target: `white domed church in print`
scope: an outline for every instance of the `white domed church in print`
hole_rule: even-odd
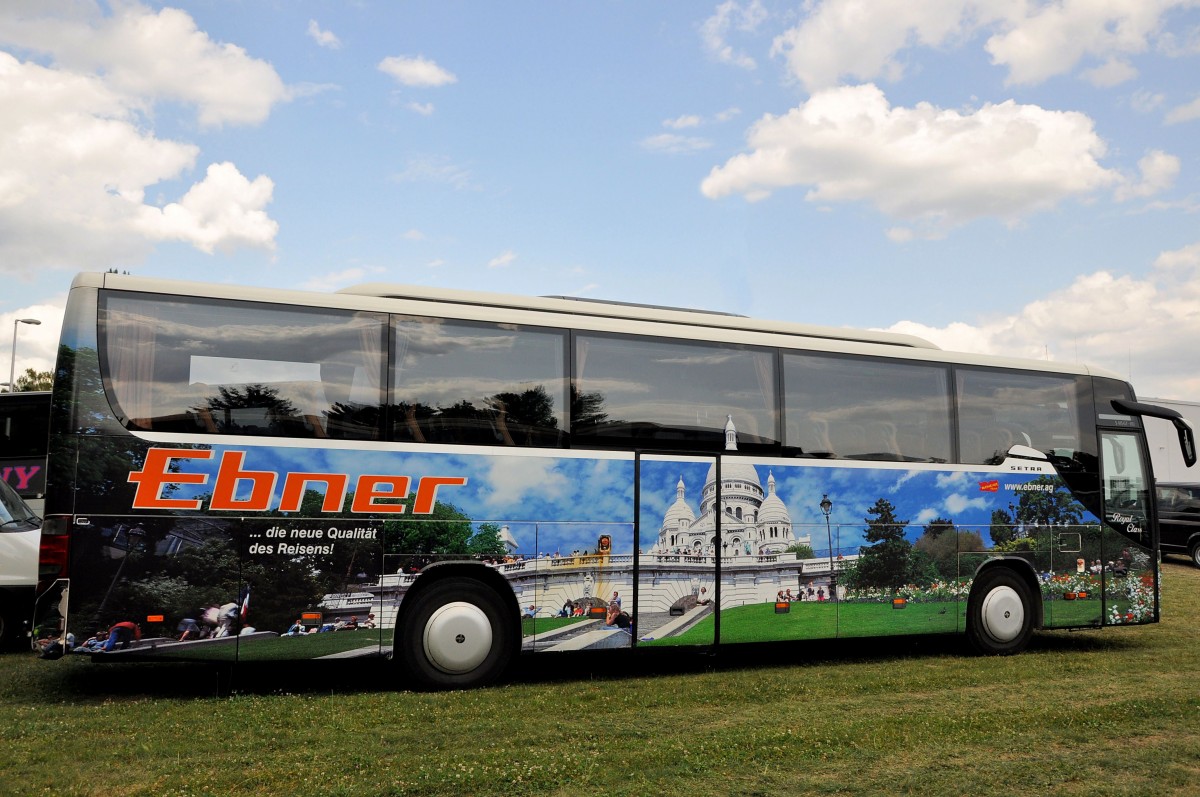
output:
[[[754,466],[742,463],[731,463],[722,466],[720,507],[716,507],[717,499],[716,466],[710,466],[701,494],[700,513],[697,517],[686,500],[686,484],[681,476],[677,484],[677,498],[665,515],[659,532],[658,551],[671,553],[688,553],[693,555],[752,556],[780,553],[796,543],[812,546],[810,535],[795,536],[791,517],[784,503],[776,493],[776,484],[773,473],[769,473],[765,492]],[[721,513],[722,544],[720,552],[715,550],[717,511]]]

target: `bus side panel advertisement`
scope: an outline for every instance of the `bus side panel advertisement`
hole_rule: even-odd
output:
[[[172,447],[143,442],[127,447],[119,480],[97,468],[94,482],[78,482],[88,525],[73,536],[70,622],[77,649],[113,657],[263,660],[372,657],[389,654],[406,593],[433,567],[452,560],[488,570],[510,588],[526,652],[962,632],[971,584],[982,564],[999,556],[1019,561],[1039,586],[1045,627],[1081,627],[1152,621],[1156,566],[1130,529],[1111,529],[1079,503],[1049,463],[1008,460],[994,466],[702,457],[594,452],[584,453],[274,446],[245,443]]]

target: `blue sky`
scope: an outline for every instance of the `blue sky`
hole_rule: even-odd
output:
[[[19,327],[17,367],[50,368],[66,289],[75,271],[115,268],[141,275],[328,291],[367,280],[702,307],[782,320],[914,332],[951,349],[1092,363],[1130,378],[1142,396],[1200,400],[1200,4],[1192,0],[1011,0],[593,3],[188,2],[9,0],[0,10],[0,337],[5,367],[15,318],[43,320]]]

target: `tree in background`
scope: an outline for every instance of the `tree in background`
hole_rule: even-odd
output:
[[[46,391],[52,390],[53,382],[53,373],[49,371],[38,372],[31,368],[27,368],[24,373],[15,378],[15,392]]]

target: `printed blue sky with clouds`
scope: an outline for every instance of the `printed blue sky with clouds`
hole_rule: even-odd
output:
[[[949,349],[1091,363],[1130,378],[1141,395],[1200,401],[1200,4],[1194,0],[856,0],[518,4],[296,0],[292,2],[13,0],[0,5],[0,350],[6,367],[16,318],[43,321],[18,327],[17,368],[50,368],[67,288],[75,271],[116,268],[140,275],[327,291],[368,280],[700,307],[790,321],[898,330],[922,335]]]
[[[634,463],[627,455],[614,452],[611,456],[536,456],[501,449],[494,452],[434,454],[340,447],[215,447],[211,456],[175,458],[180,474],[206,474],[205,482],[177,482],[169,495],[173,499],[199,499],[211,493],[224,450],[245,451],[241,467],[246,474],[276,473],[270,506],[278,507],[285,473],[347,474],[349,491],[354,491],[360,476],[374,474],[409,477],[409,498],[416,494],[422,477],[461,477],[464,483],[439,486],[436,501],[456,507],[474,522],[508,526],[522,554],[594,551],[600,534],[612,536],[614,554],[633,553]],[[1038,479],[1038,475],[1009,473],[1002,469],[882,467],[877,464],[807,461],[800,463],[754,463],[760,486],[766,491],[770,477],[776,480],[776,493],[787,508],[797,537],[809,536],[818,555],[828,553],[825,519],[819,505],[825,495],[831,499],[830,530],[833,546],[844,553],[855,553],[865,544],[869,511],[880,498],[894,505],[897,519],[908,523],[907,536],[914,541],[934,519],[949,519],[962,529],[978,531],[987,542],[993,510],[1015,507],[1020,495],[1009,487]],[[713,462],[707,459],[652,456],[641,460],[640,494],[641,551],[655,550],[664,515],[676,499],[679,480],[684,482],[685,500],[699,518],[701,492]],[[236,500],[249,500],[256,483],[249,475],[236,483]],[[327,490],[318,479],[307,483],[306,489]],[[981,490],[981,482],[999,482],[997,490]],[[1082,522],[1099,522],[1081,509]]]

